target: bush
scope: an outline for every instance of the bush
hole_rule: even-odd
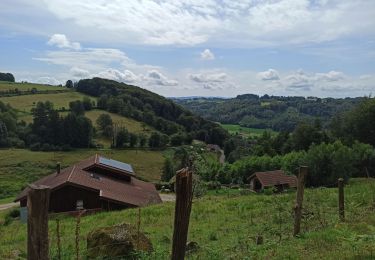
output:
[[[10,211],[5,215],[3,225],[6,226],[10,224],[13,220],[13,219],[18,217],[20,216],[20,212],[19,209],[13,209]]]
[[[13,209],[8,213],[10,217],[15,218],[19,217],[20,215],[20,210],[18,209]]]

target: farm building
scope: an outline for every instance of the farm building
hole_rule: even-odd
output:
[[[257,172],[251,175],[248,179],[250,183],[250,188],[255,191],[257,192],[261,191],[265,188],[271,187],[275,187],[278,191],[281,191],[288,188],[295,188],[297,185],[297,180],[296,176],[292,175],[292,176],[287,175],[281,170],[274,170],[276,171],[261,172]]]
[[[56,172],[39,180],[34,183],[36,185],[45,185],[51,188],[49,212],[61,212],[74,211],[82,209],[111,210],[143,206],[157,203],[161,203],[161,199],[154,185],[137,179],[134,171],[131,165],[96,155],[62,170],[58,165]],[[27,207],[27,195],[29,188],[25,188],[15,201],[20,201],[21,207]]]

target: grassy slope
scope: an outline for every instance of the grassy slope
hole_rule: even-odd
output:
[[[230,134],[234,134],[238,133],[245,136],[258,136],[262,135],[264,131],[268,131],[272,134],[276,134],[276,132],[270,129],[261,129],[253,128],[243,127],[239,125],[231,124],[221,124],[221,125],[224,129],[228,130]]]
[[[101,151],[93,150],[79,150],[68,152],[33,152],[28,150],[16,149],[10,149],[6,150],[0,150],[0,198],[15,196],[26,184],[34,181],[42,176],[46,175],[54,171],[57,162],[61,162],[64,168],[74,163],[98,153],[108,157],[132,164],[138,176],[151,181],[159,180],[164,160],[162,152],[158,151],[115,150],[117,151],[105,150]]]
[[[133,119],[125,117],[112,113],[103,110],[95,109],[96,110],[86,111],[85,116],[89,118],[93,123],[95,127],[97,126],[96,121],[98,117],[102,114],[109,114],[111,117],[114,123],[121,127],[125,127],[129,132],[138,134],[142,133],[148,136],[151,134],[151,131],[156,131],[154,128],[146,125],[145,128],[142,125],[142,123]],[[111,144],[111,140],[107,138],[101,137],[97,137],[96,139],[97,142],[105,146],[103,147],[110,148]]]
[[[1,97],[0,100],[1,101],[6,104],[8,103],[14,108],[20,111],[26,112],[30,112],[35,105],[38,101],[43,101],[41,102],[49,101],[53,103],[55,108],[58,109],[65,108],[69,108],[69,102],[77,100],[82,100],[85,95],[75,91],[66,92],[55,94],[42,94],[26,95],[7,97]],[[93,100],[97,100],[95,98],[91,97],[89,97]]]
[[[337,189],[306,189],[304,207],[307,212],[314,213],[307,216],[302,223],[302,235],[298,238],[291,237],[293,224],[292,209],[295,196],[294,192],[282,195],[260,195],[256,194],[242,195],[232,190],[220,191],[221,195],[209,195],[193,203],[188,240],[198,242],[200,250],[189,257],[193,259],[334,259],[368,259],[375,253],[375,216],[374,211],[375,195],[375,180],[363,181],[355,180],[345,188],[346,194],[346,213],[347,221],[339,224],[337,210]],[[174,206],[173,202],[144,208],[141,212],[141,228],[152,240],[156,252],[148,259],[168,259],[172,236]],[[137,208],[123,211],[102,213],[82,218],[80,228],[80,242],[81,254],[85,254],[86,242],[85,237],[93,228],[117,224],[122,222],[137,223]],[[25,255],[26,245],[26,225],[15,221],[8,226],[0,226],[0,255],[6,258],[15,250],[20,250],[22,255]],[[66,218],[61,221],[62,235],[61,242],[65,259],[74,258],[74,242],[75,218]],[[56,256],[56,226],[55,221],[50,220],[50,238],[52,255]],[[264,239],[264,245],[256,245],[254,240],[257,235],[262,235]],[[0,221],[5,214],[0,212]]]
[[[111,117],[114,123],[118,124],[118,126],[124,127],[128,129],[130,132],[135,133],[143,133],[147,135],[152,131],[157,131],[153,128],[148,126],[146,126],[145,130],[142,126],[142,123],[133,119],[125,117],[112,113],[103,110],[95,109],[96,110],[87,111],[84,116],[88,117],[97,127],[96,122],[97,118],[102,114],[109,114]]]
[[[23,91],[32,90],[30,89],[34,88],[38,90],[61,90],[66,89],[61,87],[48,85],[39,84],[29,83],[16,83],[10,82],[0,81],[0,91],[11,90],[13,90],[17,88],[18,90]]]

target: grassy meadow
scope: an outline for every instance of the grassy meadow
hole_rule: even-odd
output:
[[[57,162],[61,162],[62,167],[67,167],[72,164],[81,160],[89,157],[97,153],[107,157],[132,164],[136,174],[140,177],[150,181],[156,181],[160,179],[162,169],[164,161],[163,155],[161,151],[131,150],[78,150],[67,152],[37,152],[21,149],[5,149],[0,151],[0,199],[16,196],[22,188],[26,185],[50,173],[54,172]]]
[[[293,227],[292,210],[295,198],[295,191],[284,194],[272,195],[248,193],[243,190],[220,190],[193,201],[188,240],[198,242],[200,248],[195,252],[188,255],[187,259],[374,259],[375,251],[375,179],[365,180],[353,179],[345,188],[346,212],[346,222],[339,222],[337,204],[337,188],[305,189],[304,211],[300,237],[292,237]],[[168,202],[164,204],[141,208],[141,224],[140,228],[152,241],[154,248],[154,254],[139,256],[143,259],[169,259],[173,230],[174,202]],[[121,211],[105,212],[81,218],[80,225],[80,253],[84,259],[85,254],[87,234],[95,228],[127,222],[137,225],[138,209],[130,209]],[[21,224],[17,219],[6,225],[0,225],[0,258],[24,257],[26,253],[26,224]],[[75,257],[75,235],[76,218],[67,217],[60,220],[61,240],[63,259],[71,259]],[[53,219],[49,221],[51,258],[56,257],[56,223]],[[257,236],[262,236],[264,241],[263,245],[257,245],[255,241]],[[0,223],[3,218],[7,212],[0,212]]]
[[[89,118],[94,124],[96,126],[97,126],[96,121],[98,117],[102,114],[107,114],[111,116],[113,122],[118,125],[127,128],[130,132],[135,133],[149,133],[150,129],[148,126],[144,129],[141,122],[137,121],[133,119],[121,116],[117,114],[111,113],[103,110],[99,110],[95,109],[90,111],[85,112],[85,116]]]
[[[38,90],[63,90],[66,89],[58,86],[47,85],[43,84],[27,83],[10,82],[4,81],[0,81],[0,91],[14,90],[17,89],[21,91],[26,91],[30,90],[34,88]]]
[[[231,134],[238,134],[249,137],[252,136],[261,136],[265,130],[271,133],[272,134],[276,134],[276,132],[270,129],[261,129],[244,127],[236,124],[221,124],[222,127],[227,130]]]
[[[10,104],[13,108],[18,110],[22,112],[30,112],[33,107],[34,107],[38,101],[42,102],[49,101],[53,103],[55,109],[63,109],[61,108],[69,109],[69,102],[78,100],[82,100],[86,95],[75,91],[70,91],[68,92],[53,94],[44,94],[24,95],[8,97],[1,97],[0,100],[1,101],[6,104]],[[93,100],[96,101],[95,97],[89,97]]]

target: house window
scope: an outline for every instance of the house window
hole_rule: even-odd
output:
[[[76,205],[76,210],[83,210],[84,209],[83,206],[83,200],[77,200]]]

